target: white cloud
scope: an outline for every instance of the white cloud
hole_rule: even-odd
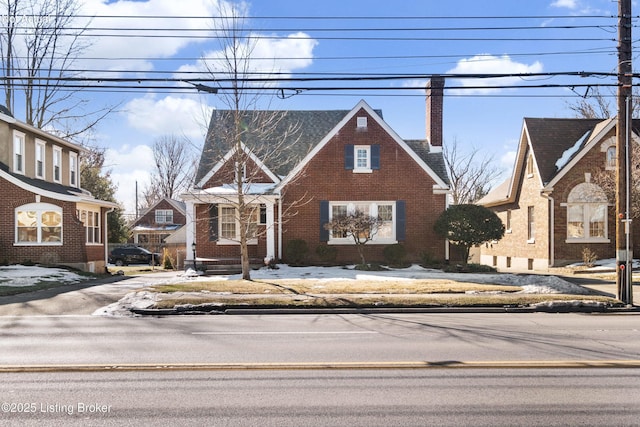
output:
[[[215,16],[217,8],[215,0],[184,0],[180,1],[170,0],[123,1],[109,2],[105,0],[85,0],[81,7],[80,14],[94,17],[84,23],[94,28],[103,28],[103,30],[85,32],[90,36],[98,34],[104,37],[91,36],[91,45],[84,53],[87,57],[110,58],[124,58],[120,60],[94,60],[82,63],[93,69],[144,71],[152,70],[153,66],[149,60],[134,60],[125,58],[165,58],[173,56],[189,45],[203,43],[214,33],[211,22],[197,17]],[[166,35],[176,27],[185,30],[178,33],[182,35],[193,35],[199,37],[133,37],[133,35]],[[108,37],[107,34],[132,35],[125,37]],[[132,18],[117,18],[124,16]],[[152,16],[163,18],[148,18]],[[196,30],[189,33],[186,30]],[[181,16],[186,18],[176,19]]]
[[[578,8],[578,1],[576,0],[556,0],[550,5],[553,7],[562,8],[566,8],[574,10]]]
[[[127,103],[124,108],[129,126],[137,130],[145,132],[149,136],[154,137],[171,134],[185,136],[195,142],[203,140],[212,111],[212,107],[204,104],[195,97],[183,97],[169,96],[159,99],[153,95],[149,95],[142,98],[136,98]]]
[[[113,182],[117,183],[116,198],[124,207],[125,213],[130,214],[135,214],[136,189],[136,182],[138,189],[138,194],[141,194],[143,189],[150,183],[150,175],[154,168],[153,152],[149,146],[145,145],[130,146],[126,145],[116,149],[108,149],[105,153],[105,167],[111,171],[111,175]]]
[[[306,34],[300,32],[281,37],[270,35],[266,38],[256,34],[243,44],[235,55],[227,50],[227,57],[236,57],[241,61],[236,69],[248,72],[269,74],[273,72],[288,73],[294,70],[311,66],[313,59],[313,50],[319,43]],[[206,60],[200,59],[196,63],[183,65],[176,73],[185,72],[208,72],[208,70],[218,71],[223,73],[229,71],[224,62],[225,54],[224,50],[209,50],[202,55]]]
[[[526,64],[513,61],[508,55],[498,56],[486,54],[482,54],[466,59],[459,60],[456,67],[448,71],[449,74],[462,74],[475,75],[498,74],[515,74],[538,73],[543,71],[543,65],[537,61],[532,64]],[[500,90],[497,86],[510,86],[522,83],[522,79],[518,77],[501,77],[499,78],[475,78],[461,79],[456,81],[457,84],[465,87],[474,87],[474,89],[451,90],[450,93],[455,94],[484,94],[494,92]]]

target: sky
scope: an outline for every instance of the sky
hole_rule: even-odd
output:
[[[454,1],[426,0],[325,0],[318,2],[291,0],[250,0],[240,4],[247,19],[244,27],[256,40],[249,67],[258,73],[279,72],[285,77],[315,76],[366,77],[383,74],[405,77],[401,79],[380,81],[280,82],[268,87],[260,101],[262,108],[288,110],[351,109],[362,99],[383,113],[384,120],[404,139],[425,139],[425,101],[423,88],[429,75],[543,74],[538,76],[493,78],[447,78],[444,105],[444,144],[455,142],[464,150],[478,149],[503,169],[505,179],[513,166],[524,117],[575,117],[569,106],[594,90],[587,85],[614,84],[615,78],[588,73],[616,73],[617,2],[610,0],[462,0]],[[83,0],[81,13],[95,17],[89,22],[91,44],[73,66],[93,72],[85,75],[136,78],[185,78],[205,70],[206,58],[218,58],[221,46],[215,35],[213,18],[220,13],[213,0],[147,0],[137,1]],[[90,100],[89,109],[115,105],[118,109],[99,124],[94,135],[96,145],[106,148],[106,165],[118,188],[116,196],[128,214],[134,213],[136,182],[140,192],[148,183],[153,164],[151,144],[160,137],[173,134],[188,137],[196,150],[202,145],[211,110],[228,108],[222,96],[198,91],[184,82],[179,90],[148,89],[85,92],[83,96]],[[583,76],[561,74],[584,72]],[[143,34],[163,37],[134,37]],[[523,85],[539,86],[532,88],[516,88]]]

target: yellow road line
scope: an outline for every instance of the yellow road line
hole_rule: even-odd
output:
[[[350,370],[413,369],[575,369],[598,368],[640,368],[640,360],[520,360],[516,361],[429,361],[353,362],[261,363],[176,363],[72,364],[12,365],[0,365],[0,373],[49,372],[106,372],[129,371],[179,371],[202,370],[236,371],[245,370]]]

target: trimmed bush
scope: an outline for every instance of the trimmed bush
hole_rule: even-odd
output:
[[[335,263],[337,256],[337,247],[331,246],[325,244],[321,244],[316,247],[316,253],[322,262],[329,264]]]
[[[301,239],[295,239],[288,242],[285,250],[285,254],[287,262],[291,265],[306,265],[307,261],[308,251],[309,253],[308,245],[306,241]]]
[[[406,259],[406,251],[405,247],[401,244],[395,244],[384,247],[383,253],[385,260],[389,266],[396,267],[401,267],[406,266],[405,257]]]

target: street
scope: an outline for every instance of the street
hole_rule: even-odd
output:
[[[1,391],[3,405],[9,403],[0,415],[0,424],[7,426],[126,426],[130,425],[293,426],[537,426],[597,425],[638,426],[640,398],[640,385],[634,380],[640,373],[638,369],[567,370],[459,370],[437,369],[433,370],[397,370],[297,371],[281,370],[259,371],[217,371],[62,373],[2,374]]]
[[[487,313],[296,315],[216,315],[122,318],[74,314],[0,315],[0,424],[11,426],[121,426],[125,425],[320,426],[472,425],[476,426],[559,425],[637,425],[640,418],[640,347],[638,315],[632,312],[612,314]],[[44,298],[38,306],[47,306]]]

